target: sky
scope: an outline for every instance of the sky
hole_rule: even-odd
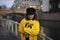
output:
[[[0,0],[0,7],[2,5],[6,5],[7,7],[8,8],[9,8],[13,5],[14,1],[15,0]]]

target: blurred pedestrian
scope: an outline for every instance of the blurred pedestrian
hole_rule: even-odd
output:
[[[26,12],[25,18],[22,19],[19,25],[18,29],[18,33],[21,33],[22,35],[21,40],[37,40],[37,35],[39,34],[40,28],[40,24],[37,17],[36,10],[37,9],[32,8],[28,8],[27,7]]]

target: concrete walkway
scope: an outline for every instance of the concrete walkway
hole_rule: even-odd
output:
[[[7,30],[1,27],[0,28],[0,40],[18,40],[16,36]]]

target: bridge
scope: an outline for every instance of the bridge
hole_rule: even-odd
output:
[[[21,40],[21,34],[18,34],[17,31],[19,23],[15,21],[11,20],[11,25],[10,23],[8,24],[6,23],[7,19],[1,19],[0,22],[0,40]],[[38,37],[38,40],[46,40],[46,38],[43,37],[42,39],[39,35]],[[53,39],[47,36],[47,39],[51,40],[53,40]],[[8,20],[8,22],[9,22],[9,21]]]
[[[25,10],[26,9],[10,9],[6,8],[8,9],[0,9],[0,14],[4,15],[10,13],[26,13]]]

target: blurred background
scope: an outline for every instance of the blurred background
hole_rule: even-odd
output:
[[[44,32],[48,37],[52,38],[53,40],[60,40],[60,32],[59,29],[60,29],[60,0],[0,0],[0,24],[5,26],[2,26],[6,28],[6,25],[7,23],[5,23],[7,21],[7,19],[12,20],[14,25],[13,25],[13,28],[9,28],[7,27],[7,30],[9,30],[10,29],[10,31],[12,31],[13,34],[15,32],[17,34],[17,30],[18,28],[16,29],[17,26],[18,26],[18,23],[20,23],[20,20],[24,17],[25,14],[26,14],[26,10],[27,8],[32,7],[35,8],[38,11],[36,12],[38,14],[38,19],[39,19],[39,21],[41,22],[41,25],[44,28]],[[9,18],[6,17],[9,16]],[[8,24],[8,26],[11,24]],[[18,22],[16,23],[16,22]],[[11,22],[11,21],[10,21]],[[16,26],[17,25],[17,26]],[[15,28],[15,29],[14,29]],[[18,38],[19,38],[19,37]]]

